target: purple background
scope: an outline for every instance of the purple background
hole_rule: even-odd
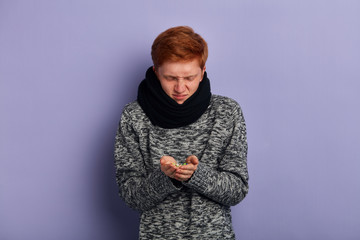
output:
[[[151,63],[150,48],[155,36],[171,26],[190,25],[208,41],[210,53],[207,68],[212,87],[212,92],[234,98],[242,105],[248,126],[250,191],[246,199],[233,209],[233,223],[238,239],[256,240],[321,239],[360,239],[360,152],[360,107],[360,2],[348,0],[282,0],[211,1],[207,0],[162,1],[110,1],[44,1],[0,1],[0,240],[59,240],[136,239],[138,229],[138,215],[118,198],[113,165],[113,140],[122,109],[126,103],[135,99],[138,85]]]

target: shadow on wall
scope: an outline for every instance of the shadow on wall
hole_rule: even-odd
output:
[[[107,116],[103,124],[99,130],[95,135],[95,139],[93,144],[93,162],[95,166],[91,169],[94,174],[93,186],[90,191],[93,195],[94,203],[94,207],[101,217],[102,225],[106,225],[105,230],[107,237],[102,239],[138,239],[139,223],[139,214],[134,210],[130,209],[118,195],[118,187],[116,182],[113,152],[114,150],[114,141],[116,132],[123,108],[127,103],[136,99],[138,85],[145,75],[146,69],[152,64],[147,61],[137,59],[136,64],[128,64],[134,68],[126,68],[125,73],[120,73],[119,84],[119,88],[115,97],[117,101],[111,116]]]

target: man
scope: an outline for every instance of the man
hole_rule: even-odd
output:
[[[248,191],[247,150],[246,129],[242,111],[237,103],[229,98],[211,94],[205,66],[208,54],[207,43],[189,27],[181,27],[169,28],[157,37],[152,46],[151,54],[154,65],[147,70],[146,77],[139,86],[137,100],[125,106],[116,136],[115,149],[115,158],[116,174],[120,195],[128,205],[140,212],[140,239],[202,239],[206,240],[217,239],[235,239],[231,220],[230,207],[240,202],[246,195]]]

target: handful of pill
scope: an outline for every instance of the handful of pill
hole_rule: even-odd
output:
[[[175,167],[179,167],[185,165],[187,165],[187,163],[179,164],[181,163],[172,163]]]

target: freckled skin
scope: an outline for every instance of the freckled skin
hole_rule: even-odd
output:
[[[178,104],[182,104],[191,96],[196,92],[203,77],[206,67],[202,69],[200,67],[199,62],[196,58],[192,60],[187,62],[166,62],[164,63],[156,69],[154,69],[155,73],[160,81],[162,88],[168,96],[175,100]]]

